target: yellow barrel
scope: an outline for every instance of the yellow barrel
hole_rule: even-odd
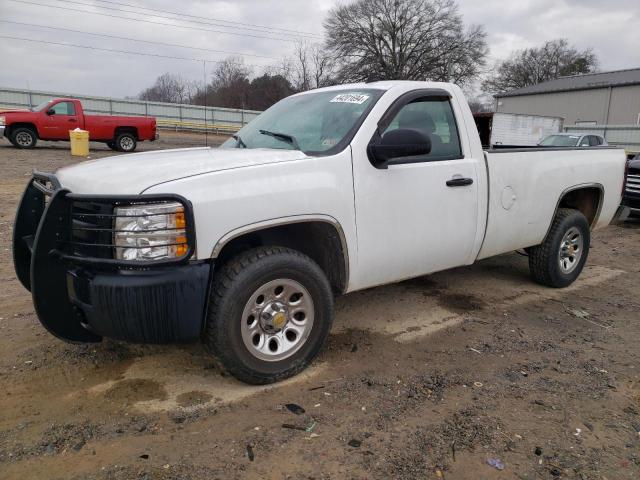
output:
[[[74,130],[70,130],[69,133],[71,145],[71,155],[76,156],[81,156],[85,157],[89,155],[89,132],[84,130],[76,129]]]

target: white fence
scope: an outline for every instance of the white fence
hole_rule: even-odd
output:
[[[640,125],[572,125],[563,127],[566,132],[585,133],[597,134],[603,136],[609,144],[623,148],[629,153],[640,153]]]
[[[56,98],[72,98],[80,100],[86,113],[104,115],[152,116],[157,119],[158,127],[178,130],[209,131],[224,133],[235,132],[258,115],[259,111],[198,106],[186,104],[178,104],[109,98],[103,97],[74,95],[66,93],[24,90],[0,87],[0,109],[23,109],[33,107],[43,102]]]

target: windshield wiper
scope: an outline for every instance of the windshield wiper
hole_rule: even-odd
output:
[[[289,143],[297,150],[301,150],[301,149],[295,137],[289,134],[287,134],[265,130],[259,130],[260,135],[261,134],[270,136],[282,141]]]
[[[247,144],[243,142],[239,135],[236,133],[230,136],[237,142],[241,149],[242,148],[247,148]]]
[[[236,140],[238,145],[242,148],[247,148],[246,144],[244,142],[238,134],[233,134],[232,137],[233,138]]]

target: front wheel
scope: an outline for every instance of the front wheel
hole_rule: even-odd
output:
[[[542,244],[529,249],[529,265],[532,276],[539,283],[556,288],[563,288],[573,283],[580,274],[587,260],[590,244],[590,231],[588,222],[585,216],[577,210],[566,208],[560,208],[553,221],[551,228]]]
[[[34,131],[30,128],[25,127],[21,127],[13,130],[11,134],[10,139],[11,143],[18,148],[27,149],[34,148],[37,142],[37,137]]]
[[[261,247],[242,253],[225,264],[215,275],[211,293],[209,310],[203,340],[208,350],[216,356],[224,368],[232,375],[242,381],[253,384],[268,384],[293,376],[307,367],[320,350],[330,331],[333,315],[333,297],[330,285],[324,273],[314,261],[297,251],[279,247]]]

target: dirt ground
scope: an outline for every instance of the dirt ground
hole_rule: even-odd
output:
[[[566,290],[551,290],[531,283],[525,257],[515,253],[484,261],[476,265],[340,297],[331,339],[312,368],[294,379],[269,387],[250,387],[223,375],[199,345],[139,346],[110,341],[92,345],[67,345],[48,334],[38,322],[29,295],[16,280],[11,259],[12,223],[16,204],[33,167],[49,172],[77,161],[69,155],[68,144],[40,144],[34,151],[19,151],[0,141],[0,402],[0,479],[319,479],[639,479],[640,470],[640,223],[629,223],[595,232],[587,268],[579,281]],[[142,144],[140,150],[203,145],[202,136],[165,134],[159,142]],[[94,158],[113,153],[99,145],[90,155]]]

